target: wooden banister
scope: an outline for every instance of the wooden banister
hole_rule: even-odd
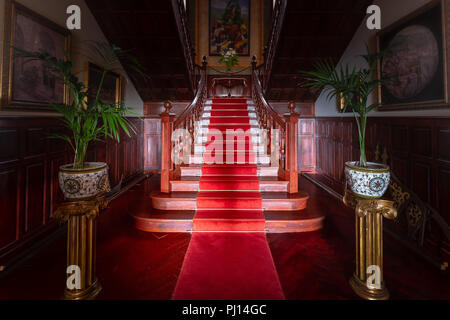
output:
[[[290,114],[285,115],[286,129],[286,138],[285,179],[289,181],[288,190],[289,193],[297,193],[298,191],[298,128],[298,123],[299,115],[295,111],[296,106],[294,102],[289,102],[289,106]]]
[[[271,150],[271,165],[279,167],[279,176],[289,181],[288,190],[289,193],[298,193],[298,135],[297,137],[299,115],[295,111],[295,103],[290,101],[289,106],[290,114],[286,114],[283,119],[271,106],[265,99],[259,75],[255,56],[252,61],[253,68],[252,77],[252,94],[255,105],[259,123],[261,128],[266,130],[267,136],[266,142],[268,150]],[[272,163],[277,160],[279,163]]]
[[[172,156],[173,150],[173,145],[172,136],[174,131],[178,129],[184,129],[186,134],[190,135],[191,143],[186,143],[186,139],[179,156],[187,160],[192,153],[194,142],[195,127],[199,120],[203,111],[203,107],[207,94],[207,79],[206,68],[207,66],[206,57],[203,57],[202,67],[195,66],[200,72],[200,79],[196,86],[197,90],[194,98],[191,104],[175,119],[175,115],[171,114],[172,104],[168,101],[164,103],[165,110],[161,115],[161,192],[167,193],[171,193],[170,185],[170,181],[175,178],[179,164],[174,163]]]
[[[196,78],[195,55],[195,49],[191,40],[188,25],[188,18],[185,5],[183,0],[171,0],[175,19],[177,26],[180,39],[184,54],[192,91],[196,90],[197,81]]]
[[[264,68],[263,72],[261,76],[262,88],[264,94],[267,93],[270,81],[272,70],[272,68],[278,46],[280,36],[284,21],[288,0],[276,0],[273,11],[272,22],[272,28],[269,39],[268,44],[264,49]]]
[[[170,113],[172,106],[171,102],[164,102],[165,111],[161,115],[161,192],[168,193],[170,192],[170,183],[172,168],[173,167],[171,154],[172,150],[172,136],[174,115]]]

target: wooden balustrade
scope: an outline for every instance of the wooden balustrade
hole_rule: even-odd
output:
[[[261,82],[259,76],[259,66],[257,68],[256,57],[252,58],[252,95],[255,103],[256,111],[260,128],[266,130],[266,136],[267,150],[270,150],[271,160],[271,165],[279,167],[279,176],[289,181],[288,190],[289,193],[298,193],[298,135],[297,137],[299,115],[295,111],[295,102],[290,102],[289,105],[290,114],[286,114],[283,119],[270,105],[265,99]]]
[[[264,49],[264,60],[263,69],[260,76],[262,90],[265,94],[268,88],[271,76],[273,63],[275,58],[276,51],[278,47],[278,44],[282,28],[284,21],[287,4],[288,0],[276,0],[274,6],[272,18],[272,28],[269,39],[268,44]]]
[[[186,64],[189,75],[191,89],[194,91],[199,88],[196,87],[198,83],[196,71],[197,69],[195,63],[195,53],[196,51],[191,40],[188,24],[188,18],[187,14],[184,0],[171,0],[175,19],[182,46]]]
[[[206,58],[204,56],[202,66],[195,66],[200,72],[200,79],[198,82],[196,94],[191,104],[175,119],[174,115],[170,113],[172,106],[170,100],[164,103],[165,110],[161,115],[161,192],[167,193],[171,192],[170,187],[170,181],[175,179],[179,174],[180,163],[175,162],[172,156],[174,149],[174,143],[172,139],[174,131],[180,129],[184,129],[185,138],[180,140],[180,149],[175,151],[178,152],[178,157],[185,163],[189,163],[189,157],[194,153],[194,148],[196,125],[200,120],[203,110],[204,103],[207,97],[207,78],[206,69],[207,65]]]

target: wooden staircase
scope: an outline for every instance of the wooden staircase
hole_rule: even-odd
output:
[[[171,103],[165,102],[165,111],[161,116],[161,190],[151,193],[153,212],[134,217],[138,229],[146,231],[177,232],[192,232],[192,220],[200,203],[210,210],[221,210],[222,206],[228,210],[246,210],[246,206],[252,206],[252,201],[258,201],[258,207],[262,208],[267,232],[300,232],[316,230],[322,227],[324,216],[319,213],[305,211],[309,195],[298,189],[298,142],[297,137],[298,115],[294,112],[296,104],[290,103],[291,114],[280,117],[264,99],[254,63],[253,70],[253,99],[214,99],[206,99],[206,61],[204,61],[196,95],[191,105],[177,118],[170,113]],[[221,147],[213,152],[207,148],[216,141],[212,136],[217,131],[225,134],[227,129],[242,130],[242,134],[236,137],[226,134],[223,142],[216,142]],[[222,159],[212,164],[208,161]],[[231,141],[236,144],[230,148]]]
[[[211,117],[211,108],[212,100],[207,100],[204,105],[195,137],[193,154],[189,155],[189,164],[180,165],[179,170],[169,182],[170,192],[159,192],[152,194],[153,207],[160,210],[195,210],[197,194],[200,190],[200,178],[202,174],[202,165],[205,160],[205,152],[207,144],[208,133],[211,128],[226,128],[233,129],[233,125],[238,124],[244,119],[249,125],[253,146],[252,151],[239,151],[235,149],[216,153],[215,156],[223,157],[223,162],[228,155],[247,156],[245,164],[232,164],[228,165],[235,171],[238,167],[244,167],[248,164],[257,164],[258,185],[263,199],[263,209],[270,211],[299,211],[306,208],[308,195],[303,192],[289,192],[290,181],[284,177],[280,177],[280,168],[271,165],[270,154],[264,153],[265,141],[258,120],[259,116],[253,100],[247,100],[248,110],[235,109],[231,103],[220,105],[220,116]],[[219,176],[226,176],[228,168],[224,167]],[[223,183],[223,191],[229,191],[227,184]],[[231,178],[236,179],[236,173]],[[245,174],[240,179],[246,179]],[[253,155],[249,160],[249,153]]]

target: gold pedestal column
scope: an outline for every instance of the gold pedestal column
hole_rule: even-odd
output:
[[[356,243],[356,263],[355,272],[349,282],[356,294],[362,298],[370,300],[385,300],[389,299],[389,293],[384,283],[383,276],[383,217],[389,219],[395,219],[397,212],[392,201],[375,199],[370,200],[359,198],[349,191],[346,191],[344,199],[345,204],[355,209],[355,213],[356,221],[355,225]]]
[[[96,262],[96,219],[100,211],[107,207],[108,203],[106,197],[102,195],[91,199],[72,201],[66,201],[60,204],[54,213],[55,218],[68,222],[67,249],[67,271],[71,267],[79,268],[79,287],[72,289],[69,288],[67,283],[76,272],[75,270],[68,272],[67,277],[66,288],[64,292],[64,299],[69,300],[87,300],[94,299],[101,290],[101,286],[95,274]]]

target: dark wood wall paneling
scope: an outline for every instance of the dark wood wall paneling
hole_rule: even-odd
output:
[[[382,146],[381,153],[385,146],[389,157],[388,161],[394,174],[423,200],[428,203],[439,212],[446,222],[450,225],[450,118],[383,118],[369,118],[367,129],[367,156],[369,161],[374,161],[377,143]],[[316,118],[316,141],[317,155],[316,171],[329,179],[331,185],[341,185],[345,184],[344,167],[345,162],[359,160],[359,148],[356,125],[353,118]],[[431,237],[425,238],[425,245],[432,250],[440,250],[445,255],[450,255],[450,244],[441,242],[438,229],[432,224]]]
[[[7,262],[16,256],[55,229],[57,225],[52,214],[55,204],[63,199],[58,183],[58,171],[60,166],[71,162],[73,153],[63,141],[48,138],[50,134],[60,133],[64,131],[61,121],[56,118],[26,118],[0,117],[0,265]],[[123,135],[119,144],[110,140],[92,145],[88,152],[88,160],[107,162],[110,167],[111,185],[117,184],[123,174],[125,181],[143,172],[143,120],[131,119],[137,129],[138,134],[129,138]]]
[[[163,102],[147,102],[144,107],[145,112],[144,127],[144,169],[147,171],[159,171],[161,164],[161,121],[159,115],[164,111]],[[300,153],[299,160],[299,167],[301,171],[314,171],[316,161],[315,156],[315,129],[316,125],[314,117],[315,111],[313,103],[297,103],[297,107],[296,112],[301,115],[299,122],[298,141]],[[281,115],[289,112],[288,105],[288,101],[284,102],[270,102],[273,108]],[[178,116],[186,107],[190,103],[184,100],[179,102],[172,102],[173,107],[171,112]]]
[[[369,118],[367,129],[367,152],[368,160],[374,160],[377,143],[386,148],[389,158],[389,163],[396,176],[409,187],[424,201],[428,202],[442,214],[450,224],[450,182],[450,118],[381,118]],[[356,125],[353,118],[317,118],[316,122],[317,170],[338,182],[344,182],[344,162],[359,159],[359,148]]]
[[[151,172],[160,170],[161,162],[161,123],[160,114],[164,112],[163,101],[152,101],[144,104],[144,123],[143,134],[144,170]],[[176,116],[182,113],[190,103],[192,101],[173,101],[171,112]]]
[[[296,102],[296,111],[300,116],[298,126],[298,149],[300,153],[298,159],[299,171],[314,171],[316,164],[316,157],[315,153],[316,151],[315,140],[316,122],[314,117],[315,115],[315,107],[314,103],[302,103]],[[269,101],[270,104],[275,111],[282,116],[289,113],[288,105],[288,101],[279,102],[277,101]]]
[[[144,127],[144,169],[147,171],[160,171],[161,165],[161,118],[145,118]]]

